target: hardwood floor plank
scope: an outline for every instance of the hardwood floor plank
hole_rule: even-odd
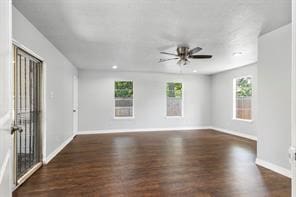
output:
[[[256,142],[254,141],[209,130],[200,130],[198,131],[180,131],[128,133],[85,135],[78,136],[47,165],[43,167],[13,193],[13,197],[42,196],[64,197],[71,196],[177,196],[252,196],[291,196],[291,186],[290,179],[264,168],[255,165],[256,151]]]

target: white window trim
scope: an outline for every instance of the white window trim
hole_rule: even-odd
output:
[[[134,91],[134,84],[133,80],[114,80],[113,87],[113,119],[118,120],[135,119],[135,112],[134,110],[135,106]],[[116,101],[115,96],[115,84],[116,82],[120,82],[121,81],[125,81],[132,82],[133,86],[133,106],[132,110],[133,112],[133,116],[119,117],[116,116],[115,111],[115,103],[116,105],[115,101],[116,103],[115,99]]]
[[[251,75],[244,75],[242,76],[241,76],[233,78],[233,114],[232,112],[233,116],[232,119],[236,121],[247,122],[253,122],[253,88],[254,90],[253,85],[253,76]],[[251,78],[252,92],[251,109],[251,119],[241,119],[236,117],[236,83],[237,79],[244,78],[249,78],[247,77]]]
[[[171,82],[166,82],[165,85],[165,101],[166,105],[165,110],[165,117],[168,119],[179,119],[184,118],[184,83],[181,81],[173,81],[175,82],[169,81]],[[167,113],[167,88],[166,90],[167,86],[168,83],[181,83],[182,85],[182,100],[181,107],[182,105],[181,115],[179,116],[168,116]]]
[[[117,117],[114,115],[113,119],[119,120],[124,119],[135,119],[135,116],[123,117]],[[133,113],[134,113],[134,112],[133,111]]]
[[[234,118],[232,119],[236,121],[247,122],[251,122],[249,123],[254,122],[253,119],[249,119],[251,120],[247,119]],[[252,112],[251,111],[251,113],[252,113]]]

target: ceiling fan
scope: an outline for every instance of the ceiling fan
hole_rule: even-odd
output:
[[[189,47],[185,46],[180,46],[179,48],[178,46],[176,50],[177,54],[175,54],[167,52],[159,52],[162,54],[168,55],[175,56],[174,58],[162,59],[160,59],[159,63],[164,62],[171,60],[178,60],[177,64],[182,65],[187,65],[189,61],[189,59],[208,59],[212,58],[212,55],[193,55],[195,54],[202,50],[202,48],[198,47],[192,48],[194,49],[189,49]]]

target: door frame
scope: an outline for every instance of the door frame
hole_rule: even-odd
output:
[[[77,75],[73,75],[73,90],[72,94],[73,98],[73,107],[72,105],[73,110],[76,110],[76,112],[73,111],[72,115],[73,121],[73,135],[75,136],[77,134],[78,130],[78,117],[79,113],[78,109],[78,76]],[[74,113],[76,113],[77,118],[75,118]],[[76,96],[74,92],[76,91]],[[76,101],[76,103],[75,105],[75,101]],[[74,106],[76,105],[77,105],[77,106]],[[75,123],[76,120],[76,124]],[[75,127],[76,126],[76,129]]]
[[[12,52],[11,48],[12,40],[12,0],[7,0],[2,2],[1,1],[0,12],[0,25],[1,29],[0,38],[1,42],[0,51],[1,51],[0,60],[2,64],[4,73],[1,73],[7,76],[4,78],[1,77],[0,82],[5,84],[5,88],[3,92],[4,97],[0,99],[1,104],[5,105],[5,109],[0,116],[0,137],[4,139],[5,143],[2,144],[3,148],[0,153],[2,159],[0,162],[0,193],[5,196],[11,196],[12,188],[11,174],[12,166],[12,151],[11,144],[12,138],[10,134],[10,129],[12,118],[12,109],[11,111],[12,103],[12,74],[11,66],[12,62]]]
[[[291,107],[292,111],[291,116],[291,146],[290,153],[294,155],[290,157],[291,161],[291,165],[292,191],[292,197],[296,197],[296,146],[296,1],[292,0],[292,63],[291,88],[291,93],[292,97],[291,99],[292,103]]]
[[[41,79],[42,77],[41,86],[41,112],[42,110],[41,117],[41,147],[41,160],[42,164],[46,164],[46,72],[47,74],[46,69],[47,68],[45,60],[39,55],[29,48],[25,46],[16,40],[12,38],[12,45],[11,47],[15,46],[21,49],[42,61],[42,66]],[[17,184],[16,175],[16,171],[15,173],[16,168],[15,164],[15,157],[12,162],[13,166],[12,168],[13,184],[13,191],[19,187],[24,182],[28,179],[26,177],[21,183]],[[14,87],[14,65],[12,62],[11,67],[12,85],[12,87]],[[11,100],[12,104],[12,110],[14,114],[14,98],[13,100],[14,95],[14,91],[13,90],[11,94],[12,98]],[[12,154],[14,158],[15,151],[14,140],[14,136],[12,139]],[[29,177],[36,171],[30,173],[30,170],[28,173]],[[12,55],[12,61],[14,57]],[[40,165],[37,169],[41,167]],[[37,170],[33,168],[32,170]]]

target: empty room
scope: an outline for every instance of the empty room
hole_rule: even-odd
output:
[[[291,0],[50,0],[0,0],[0,197],[29,197],[158,196],[214,196],[237,197],[296,196],[296,11],[296,2]]]

